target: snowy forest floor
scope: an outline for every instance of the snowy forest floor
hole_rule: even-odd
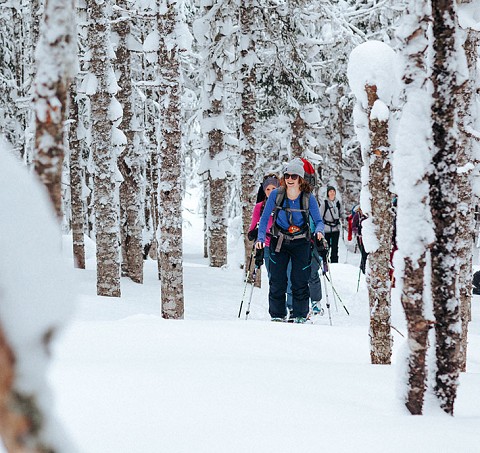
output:
[[[347,253],[343,243],[340,252],[340,263],[332,265],[331,272],[335,287],[350,312],[349,317],[338,301],[336,310],[329,285],[333,327],[329,325],[327,314],[315,324],[298,325],[269,322],[267,298],[268,284],[254,291],[249,321],[237,317],[244,286],[242,270],[237,266],[242,250],[233,243],[228,267],[220,269],[210,268],[203,254],[202,219],[186,209],[184,240],[185,321],[163,320],[160,316],[160,297],[156,261],[146,261],[144,285],[139,285],[123,278],[121,299],[97,297],[94,254],[90,248],[86,270],[76,270],[81,295],[74,319],[56,344],[50,380],[55,395],[57,412],[81,453],[144,453],[337,452],[479,452],[480,438],[480,296],[473,298],[473,321],[470,325],[468,372],[462,374],[453,418],[441,413],[429,396],[425,417],[409,416],[399,397],[402,379],[400,359],[405,341],[395,330],[393,364],[389,366],[370,366],[368,327],[368,299],[363,275],[356,293],[360,254]],[[404,317],[399,303],[394,301],[392,323],[399,331],[406,334]]]

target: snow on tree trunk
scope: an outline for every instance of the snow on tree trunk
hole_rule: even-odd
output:
[[[377,95],[377,87],[373,85],[366,85],[369,110],[369,125],[371,145],[371,152],[364,164],[369,165],[369,189],[371,196],[371,211],[367,213],[371,215],[373,231],[375,231],[378,247],[373,250],[369,248],[369,271],[367,275],[370,309],[371,360],[373,364],[390,364],[392,351],[392,339],[390,331],[391,304],[390,297],[390,288],[391,284],[389,276],[390,266],[390,255],[392,248],[393,222],[392,208],[392,195],[390,191],[391,178],[390,149],[388,138],[388,117],[385,121],[382,117],[375,117],[373,110],[376,103],[380,102]]]
[[[428,201],[428,186],[427,173],[431,155],[432,143],[428,133],[432,126],[431,121],[432,89],[428,74],[426,57],[429,49],[428,34],[431,12],[427,3],[417,0],[411,0],[407,9],[407,13],[397,34],[402,44],[404,58],[403,79],[406,102],[404,106],[396,137],[396,149],[393,160],[393,173],[398,200],[397,211],[397,240],[398,250],[396,254],[395,276],[401,291],[400,298],[406,316],[408,333],[407,384],[405,390],[405,403],[411,414],[422,414],[427,375],[426,361],[428,333],[431,323],[426,319],[424,287],[427,251],[434,238]]]
[[[256,70],[255,66],[256,54],[254,33],[255,11],[253,0],[249,0],[240,3],[240,22],[241,32],[240,43],[241,65],[241,82],[242,86],[241,99],[241,137],[240,141],[241,151],[241,192],[242,214],[245,255],[246,265],[250,256],[251,244],[247,237],[248,229],[251,219],[252,210],[256,200],[256,193],[257,183],[255,179],[256,160],[255,145],[256,107]],[[245,269],[247,271],[247,264]]]
[[[10,452],[27,452],[31,453],[60,452],[70,453],[75,451],[53,412],[54,403],[47,381],[48,368],[52,341],[60,328],[71,315],[74,308],[71,276],[59,250],[60,237],[58,225],[52,213],[50,203],[39,184],[12,156],[12,150],[0,148],[0,211],[10,213],[0,219],[0,319],[0,443]]]
[[[476,115],[475,105],[475,91],[478,86],[478,72],[476,68],[478,57],[477,49],[480,42],[480,35],[471,22],[474,3],[469,0],[463,1],[459,6],[459,17],[460,25],[463,31],[460,35],[464,42],[463,47],[466,55],[470,78],[464,83],[458,93],[458,114],[460,137],[458,163],[458,191],[459,197],[457,246],[458,250],[458,281],[460,300],[460,313],[462,325],[462,332],[460,354],[460,371],[466,371],[467,361],[468,328],[471,317],[472,282],[472,252],[474,236],[474,202],[472,190],[472,171],[474,167],[472,163],[475,143],[470,131],[475,129],[474,119]]]
[[[69,81],[72,74],[76,58],[74,4],[73,0],[64,1],[60,0],[47,0],[45,6],[44,20],[36,53],[37,71],[34,83],[34,103],[36,122],[34,165],[35,170],[41,181],[45,184],[58,217],[62,218],[62,193],[61,189],[62,167],[65,152],[64,147],[64,126],[67,104]]]
[[[208,214],[207,216],[209,205],[209,186],[208,175],[207,177],[208,172],[206,172],[202,175],[203,183],[203,191],[202,195],[203,201],[203,213],[204,225],[203,229],[204,233],[204,258],[208,258]]]
[[[458,200],[457,172],[458,132],[455,118],[456,114],[456,90],[458,89],[457,72],[462,61],[456,41],[456,17],[454,0],[432,0],[433,30],[433,58],[432,79],[434,88],[432,113],[434,146],[431,173],[429,177],[431,206],[435,233],[435,241],[432,247],[432,277],[431,281],[433,306],[436,321],[435,328],[436,346],[436,373],[434,390],[442,409],[449,414],[453,415],[455,397],[458,383],[461,333],[461,324],[455,272],[457,254],[455,250]]]
[[[159,242],[162,314],[163,318],[183,319],[184,311],[182,240],[182,137],[180,129],[181,114],[180,95],[181,95],[179,53],[180,49],[176,34],[176,27],[178,19],[178,4],[174,1],[170,0],[165,4],[159,3],[159,9],[163,10],[158,16],[158,27],[160,39],[159,48],[159,73],[160,91],[162,95],[160,102],[164,109],[160,126],[161,148],[161,158],[159,196],[159,213],[160,223],[157,237]]]
[[[84,222],[83,201],[82,195],[84,180],[83,178],[82,151],[79,135],[78,127],[80,119],[77,97],[77,85],[74,81],[70,87],[70,122],[69,133],[70,161],[70,185],[71,207],[71,225],[73,244],[73,248],[74,266],[85,270]]]
[[[123,114],[121,126],[127,140],[126,147],[119,157],[118,166],[123,178],[120,188],[120,209],[122,253],[122,274],[128,276],[136,283],[143,283],[143,240],[142,236],[144,224],[142,196],[142,185],[143,159],[139,144],[139,138],[135,130],[137,123],[134,110],[132,87],[132,61],[130,51],[128,47],[128,41],[130,34],[130,18],[124,11],[128,9],[127,0],[117,0],[117,6],[122,10],[112,28],[118,34],[119,40],[116,52],[115,68],[119,75],[119,84],[120,88],[117,98],[123,109]]]
[[[350,85],[357,99],[354,115],[357,134],[362,147],[363,162],[361,203],[362,209],[369,217],[365,222],[362,230],[365,247],[369,254],[367,280],[370,309],[370,349],[372,364],[389,364],[391,360],[392,342],[390,321],[391,313],[390,288],[391,284],[389,276],[392,245],[393,224],[391,182],[390,146],[388,132],[391,105],[395,87],[394,52],[388,45],[374,40],[356,47],[351,54],[348,66],[348,76]]]
[[[90,87],[91,117],[92,149],[95,166],[94,184],[97,272],[97,294],[103,296],[120,297],[120,263],[118,207],[118,200],[116,182],[116,157],[112,145],[112,125],[110,119],[110,107],[116,82],[110,62],[109,51],[110,46],[108,20],[106,15],[107,7],[106,1],[100,3],[95,0],[87,0],[87,8],[89,15],[88,43],[91,54],[90,59],[90,75],[94,80],[94,87]]]
[[[211,267],[220,267],[227,264],[227,235],[228,225],[226,212],[228,191],[227,180],[228,163],[225,148],[226,112],[226,94],[224,78],[224,72],[230,65],[230,57],[224,49],[229,40],[225,36],[226,23],[231,19],[228,9],[219,8],[219,4],[205,6],[203,17],[196,21],[194,27],[197,32],[197,39],[202,49],[203,59],[205,63],[205,68],[203,76],[203,114],[202,131],[208,138],[208,163],[207,170],[209,187],[208,192],[209,198],[207,220],[208,255]],[[223,17],[222,13],[226,13],[227,17]]]

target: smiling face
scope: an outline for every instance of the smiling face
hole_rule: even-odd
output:
[[[329,190],[327,195],[329,200],[332,201],[335,199],[336,195],[336,191],[334,189],[330,189],[332,190]]]
[[[285,173],[284,176],[285,183],[287,188],[297,188],[298,190],[300,183],[300,178],[298,175]]]
[[[271,192],[275,189],[276,189],[276,185],[275,187],[272,183],[271,185],[268,185],[264,190],[267,198],[268,198]]]

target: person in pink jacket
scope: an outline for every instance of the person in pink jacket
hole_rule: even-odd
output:
[[[262,201],[256,204],[253,211],[251,223],[249,229],[248,238],[251,240],[256,240],[258,233],[258,224],[266,203],[268,197],[273,190],[279,187],[280,183],[278,177],[274,174],[265,175],[262,185],[266,198]],[[265,243],[266,246],[264,250],[264,261],[268,276],[270,277],[270,263],[269,252],[270,236],[269,232],[273,222],[273,215],[271,215],[268,221],[267,228],[267,233]]]

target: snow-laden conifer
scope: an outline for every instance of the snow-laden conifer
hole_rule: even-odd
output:
[[[143,240],[142,236],[144,224],[143,191],[144,152],[140,148],[139,124],[137,120],[133,95],[133,60],[129,44],[131,38],[131,21],[127,0],[117,0],[116,5],[118,9],[112,28],[117,35],[115,67],[118,76],[119,90],[117,98],[122,108],[122,118],[121,127],[126,139],[126,145],[119,157],[118,164],[123,180],[120,186],[120,212],[122,251],[122,274],[128,276],[137,283],[143,283]]]
[[[457,106],[458,114],[460,138],[458,161],[458,226],[457,242],[458,258],[458,282],[460,302],[460,311],[462,326],[462,336],[460,354],[460,371],[466,371],[467,358],[468,328],[471,317],[472,282],[472,254],[473,240],[475,236],[474,227],[474,194],[472,190],[472,185],[478,183],[478,170],[474,164],[478,160],[480,145],[480,137],[478,131],[479,108],[478,108],[479,72],[477,68],[478,56],[478,47],[480,43],[480,2],[471,0],[462,0],[459,5],[458,15],[459,21],[459,39],[464,49],[467,60],[469,79],[463,83],[458,93],[458,102]]]
[[[119,130],[112,126],[113,121],[119,122],[121,117],[118,113],[118,103],[113,103],[112,98],[118,87],[111,63],[112,51],[109,36],[109,2],[105,1],[87,0],[88,23],[89,73],[84,80],[85,93],[90,96],[91,112],[92,155],[95,166],[94,179],[94,189],[97,271],[97,295],[120,297],[120,267],[118,193],[117,183],[118,177],[118,172],[116,160],[117,155],[113,144],[122,144],[124,137]]]
[[[158,77],[160,96],[161,117],[160,130],[160,156],[161,162],[159,174],[159,217],[160,221],[157,233],[157,237],[159,245],[159,254],[161,289],[161,309],[162,317],[167,318],[182,319],[184,314],[182,239],[182,197],[183,193],[182,174],[182,135],[180,127],[181,115],[181,73],[179,59],[179,53],[185,48],[181,46],[182,26],[179,9],[181,3],[174,0],[159,0],[157,21],[159,36],[158,59]]]
[[[241,99],[240,133],[241,177],[241,203],[245,253],[245,263],[250,253],[251,244],[247,236],[253,206],[256,200],[256,193],[257,183],[255,179],[256,171],[256,150],[255,129],[257,124],[256,105],[256,88],[257,84],[256,77],[256,68],[258,60],[256,50],[257,33],[255,29],[256,19],[255,13],[257,5],[256,0],[246,0],[240,1],[239,10],[239,24],[240,28],[238,48],[240,55],[240,80],[239,80]]]
[[[428,257],[428,248],[434,239],[428,193],[428,166],[431,160],[432,146],[431,130],[432,124],[430,111],[432,103],[432,86],[429,77],[428,56],[431,48],[428,37],[428,30],[431,20],[431,11],[430,4],[421,0],[411,0],[397,35],[402,44],[402,76],[405,101],[397,133],[395,151],[393,157],[393,173],[397,198],[396,239],[398,247],[395,257],[395,275],[397,284],[401,289],[401,302],[406,315],[408,332],[407,384],[405,390],[405,403],[411,414],[422,414],[427,375],[426,361],[428,334],[431,324],[427,318],[431,310],[426,310],[426,302],[429,298],[424,289],[426,282],[425,273],[431,271],[427,265]]]
[[[12,155],[12,149],[6,149],[0,136],[0,209],[8,214],[0,218],[0,323],[0,444],[9,452],[30,452],[75,453],[75,449],[54,412],[55,405],[47,376],[52,357],[52,345],[63,325],[71,315],[74,307],[75,287],[60,252],[59,228],[49,198],[43,189]]]
[[[370,308],[370,328],[371,360],[373,364],[390,364],[392,349],[392,339],[390,331],[391,306],[390,297],[391,282],[389,277],[392,246],[393,223],[391,181],[391,142],[389,136],[390,111],[392,107],[395,94],[395,53],[387,44],[376,41],[369,41],[357,47],[353,50],[348,63],[348,77],[351,88],[357,100],[354,113],[357,136],[361,144],[363,161],[362,174],[361,208],[369,218],[363,222],[362,235],[366,251],[369,252],[367,279]]]
[[[433,93],[432,117],[433,123],[433,146],[432,169],[429,176],[431,208],[435,234],[435,240],[431,249],[432,265],[432,276],[431,280],[433,307],[436,322],[435,327],[436,372],[434,390],[442,409],[452,415],[458,382],[460,359],[461,323],[456,273],[451,270],[456,268],[457,252],[455,246],[456,242],[458,210],[457,160],[459,148],[459,134],[456,116],[456,94],[459,87],[464,82],[467,75],[465,56],[459,45],[457,30],[456,2],[452,0],[432,0],[433,65],[432,69]]]
[[[221,267],[227,263],[227,235],[228,221],[227,216],[228,184],[227,175],[233,173],[226,145],[225,135],[232,132],[228,126],[228,101],[227,86],[231,77],[233,63],[231,49],[235,36],[235,30],[232,25],[235,2],[229,1],[218,1],[214,3],[207,2],[203,8],[202,15],[194,24],[195,37],[201,50],[203,71],[201,79],[203,88],[201,98],[202,118],[201,122],[202,132],[206,142],[205,146],[208,150],[204,157],[200,171],[206,180],[207,208],[206,222],[208,255],[212,267]]]
[[[65,153],[64,144],[64,124],[67,106],[70,79],[75,69],[76,59],[76,40],[74,10],[74,4],[73,0],[65,2],[58,0],[46,0],[44,18],[41,28],[39,41],[36,51],[37,70],[34,85],[34,105],[36,122],[34,168],[41,180],[46,186],[58,217],[62,217],[62,194],[61,188],[62,166]]]

